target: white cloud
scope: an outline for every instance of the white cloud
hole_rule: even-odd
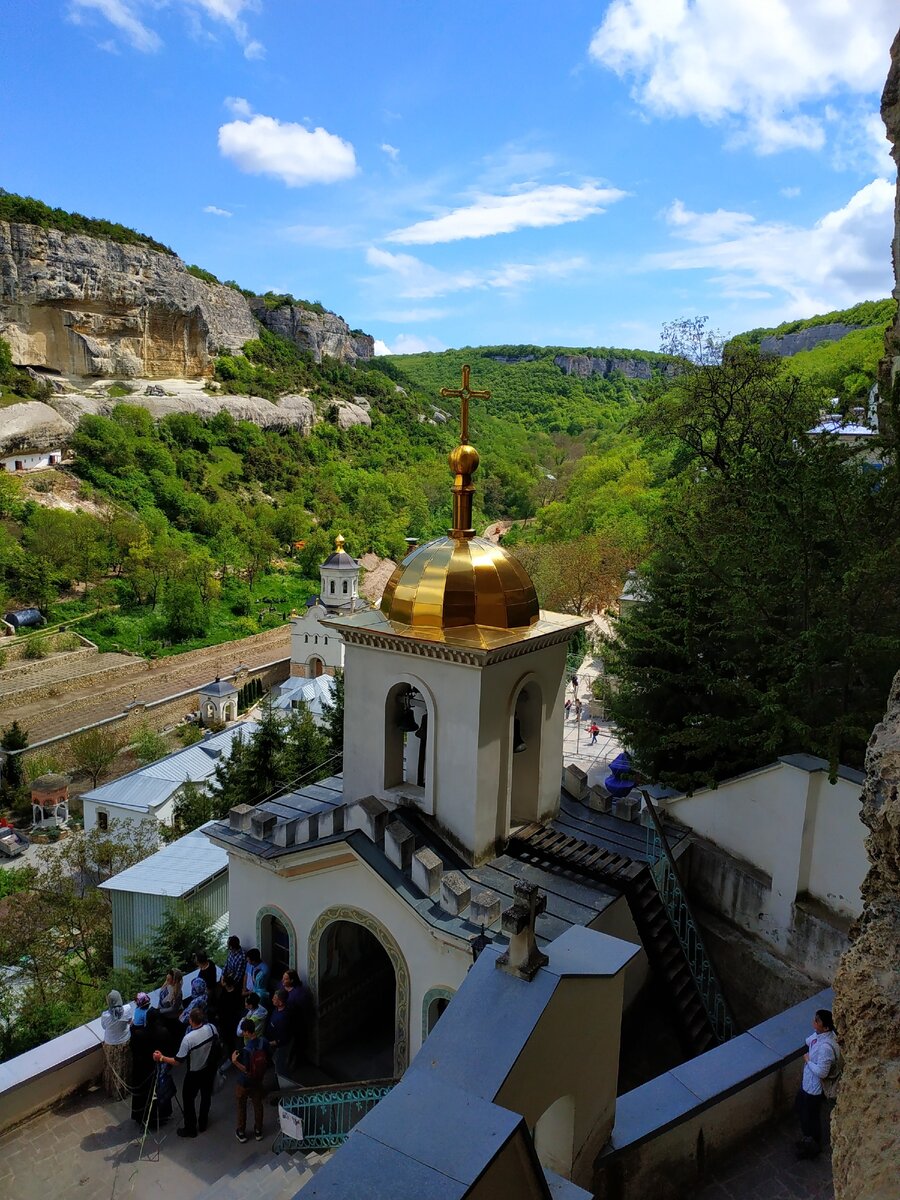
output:
[[[156,52],[162,45],[162,41],[154,31],[142,23],[135,11],[135,5],[127,0],[72,0],[71,12],[77,20],[80,10],[92,10],[104,17],[121,33],[133,48],[143,52]]]
[[[392,339],[393,344],[390,348],[381,338],[375,341],[374,356],[412,354],[428,352],[439,352],[446,349],[446,345],[434,336],[421,336],[401,333]]]
[[[399,297],[409,299],[429,299],[461,291],[474,290],[494,290],[513,291],[541,279],[561,278],[585,269],[586,261],[580,257],[533,263],[509,263],[494,267],[476,270],[443,271],[412,255],[387,251],[371,246],[366,254],[369,265],[380,268],[394,280]]]
[[[820,148],[825,137],[820,118],[800,111],[801,105],[826,101],[843,93],[870,94],[879,89],[888,69],[887,49],[897,28],[897,0],[769,0],[764,3],[730,0],[613,0],[590,44],[589,53],[596,62],[633,81],[633,95],[648,112],[662,116],[695,116],[707,122],[733,121],[741,131],[737,139],[749,141],[760,154],[795,148]]]
[[[79,9],[95,10],[121,32],[133,48],[145,52],[157,51],[162,45],[162,38],[145,23],[147,15],[152,16],[158,9],[167,5],[180,6],[191,21],[196,21],[197,12],[210,20],[227,26],[242,47],[246,58],[260,58],[266,53],[261,43],[251,38],[243,15],[259,11],[259,0],[74,0],[69,11],[76,15]]]
[[[224,105],[235,117],[250,117],[254,114],[250,104],[244,97],[232,97],[230,96],[225,98]]]
[[[809,228],[778,222],[758,222],[747,213],[693,213],[676,200],[666,214],[675,234],[691,245],[647,258],[643,266],[671,270],[705,270],[724,295],[746,300],[776,298],[782,304],[777,313],[786,318],[845,307],[859,301],[888,295],[892,285],[889,252],[892,233],[895,188],[885,180],[875,180],[855,193],[844,207],[825,214]]]
[[[299,124],[281,121],[269,116],[255,115],[249,119],[232,121],[221,126],[218,132],[218,144],[221,153],[245,173],[271,175],[292,187],[300,187],[315,183],[329,183],[353,177],[357,169],[353,145],[320,127],[310,130]]]
[[[202,211],[207,214],[222,217],[229,217],[234,216],[232,212],[216,206],[214,205],[205,205]]]
[[[617,189],[589,183],[576,187],[565,185],[549,185],[529,188],[509,195],[479,195],[473,204],[458,208],[444,215],[428,219],[389,233],[386,241],[403,244],[435,244],[512,232],[522,228],[538,228],[579,221],[591,215],[603,212],[607,206],[624,197],[626,193]]]
[[[801,188],[797,186],[787,186],[779,190],[780,194],[787,199],[793,199],[797,197],[801,194]]]
[[[388,143],[382,143],[380,148],[391,160],[396,162],[399,157],[400,152],[398,148]]]

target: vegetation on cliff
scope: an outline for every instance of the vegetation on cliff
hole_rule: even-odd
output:
[[[66,233],[82,234],[123,244],[141,246],[165,254],[174,255],[174,250],[146,235],[119,223],[85,216],[79,213],[53,208],[34,198],[21,196],[0,189],[0,221],[34,225],[46,229],[56,229]]]

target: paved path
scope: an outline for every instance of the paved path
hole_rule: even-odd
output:
[[[578,697],[582,700],[583,708],[581,722],[575,721],[574,706],[564,724],[563,765],[574,763],[587,772],[589,785],[601,782],[608,773],[607,764],[622,750],[611,722],[596,719],[600,729],[596,745],[590,745],[591,738],[588,728],[593,723],[588,714],[588,703],[591,697],[591,684],[599,672],[599,667],[591,657],[586,657],[578,672]],[[566,690],[566,698],[574,699],[576,694],[570,683]]]
[[[234,1139],[233,1088],[229,1082],[214,1098],[209,1129],[195,1140],[178,1139],[170,1125],[160,1149],[148,1142],[140,1159],[134,1135],[137,1128],[128,1118],[128,1104],[112,1104],[98,1091],[71,1099],[0,1137],[0,1195],[6,1200],[180,1200],[189,1200],[229,1173],[250,1172],[272,1158],[270,1147],[276,1133],[274,1109],[266,1105],[266,1141],[241,1144]],[[739,1151],[709,1173],[707,1182],[689,1189],[690,1200],[833,1200],[830,1157],[827,1152],[814,1162],[797,1161],[793,1150],[794,1122],[789,1117],[749,1137]]]

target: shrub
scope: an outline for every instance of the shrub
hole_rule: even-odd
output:
[[[22,658],[29,660],[39,660],[45,658],[47,651],[47,647],[43,639],[31,635],[28,639],[23,649]]]

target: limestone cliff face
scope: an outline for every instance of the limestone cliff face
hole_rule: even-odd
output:
[[[665,375],[674,375],[674,367],[670,365],[661,367],[642,359],[623,358],[612,356],[599,357],[584,355],[557,355],[553,362],[567,375],[573,375],[583,378],[600,375],[605,378],[618,371],[626,378],[649,379],[655,371],[662,370]]]
[[[237,350],[258,331],[245,298],[236,290],[195,279],[179,258],[142,247],[27,225],[0,222],[0,333],[9,342],[16,364],[49,368],[67,375],[108,377],[187,378],[210,375],[213,357],[219,348]]]
[[[808,327],[793,333],[781,335],[771,335],[763,338],[760,343],[760,352],[786,357],[808,350],[825,341],[838,341],[849,334],[864,327],[837,323]]]
[[[834,982],[835,1000],[834,1014],[846,1064],[833,1121],[833,1168],[836,1200],[887,1200],[895,1195],[900,1147],[900,672],[892,688],[884,721],[876,727],[867,749],[862,818],[870,831],[866,844],[871,866],[862,889],[864,908]]]
[[[312,352],[316,363],[326,356],[349,363],[374,357],[374,338],[366,334],[352,331],[342,318],[330,312],[320,314],[298,305],[284,305],[275,309],[268,309],[262,299],[254,299],[249,303],[254,316],[267,328],[292,342],[301,349]]]

